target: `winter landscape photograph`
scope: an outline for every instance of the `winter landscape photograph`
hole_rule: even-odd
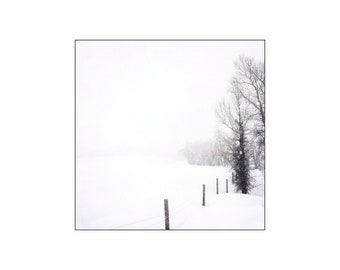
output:
[[[75,40],[75,230],[265,230],[265,40]]]

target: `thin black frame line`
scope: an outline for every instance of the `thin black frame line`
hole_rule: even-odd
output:
[[[75,178],[74,183],[74,229],[77,230],[76,225],[76,184],[76,39],[74,42],[74,89],[75,87],[74,94],[74,180]]]
[[[76,42],[81,41],[265,41],[265,39],[75,39]]]
[[[170,230],[160,229],[76,229],[76,231],[263,231],[266,229],[171,229],[170,227]]]
[[[266,39],[75,39],[74,42],[74,230],[77,231],[167,231],[164,229],[81,229],[77,229],[76,224],[76,45],[77,41],[263,41],[264,45],[264,63],[265,85],[265,91],[266,89]],[[264,164],[264,229],[170,229],[170,231],[266,231],[266,140],[264,146],[265,151]],[[266,105],[266,90],[265,92],[264,99]],[[266,135],[266,121],[265,123],[264,129]],[[265,111],[265,119],[266,117],[266,109]]]
[[[266,42],[264,39],[264,80],[265,84],[264,103],[265,112],[264,131],[264,136],[265,140],[264,147],[264,154],[265,152],[264,159],[264,230],[266,230],[266,94],[267,90],[266,81]]]

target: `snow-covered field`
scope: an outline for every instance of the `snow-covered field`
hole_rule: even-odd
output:
[[[231,173],[224,167],[200,166],[189,165],[184,161],[167,159],[156,157],[122,156],[118,157],[107,157],[77,158],[76,170],[76,229],[164,229],[164,199],[168,199],[170,216],[170,229],[264,229],[264,223],[263,175],[259,172],[256,173],[257,185],[252,195],[246,195],[233,193],[234,188],[231,184]],[[206,206],[202,206],[202,184],[206,184]],[[219,178],[219,195],[216,194],[216,178]],[[229,194],[226,193],[226,179],[229,179]]]

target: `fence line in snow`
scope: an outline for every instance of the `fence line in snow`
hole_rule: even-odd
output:
[[[168,199],[164,199],[164,215],[159,215],[148,218],[133,222],[114,227],[114,229],[116,229],[131,225],[133,225],[147,221],[155,219],[161,218],[161,220],[156,222],[149,225],[147,226],[151,226],[165,222],[165,230],[170,230],[169,204]],[[191,204],[193,203],[193,200],[190,200],[190,202],[188,201],[181,204],[175,207],[172,211],[173,215],[175,215],[182,211]],[[203,206],[207,205],[206,204],[206,188],[205,184],[203,184],[202,205]],[[216,178],[216,194],[219,194],[219,185],[218,178]],[[230,192],[229,191],[229,186],[228,179],[226,179],[226,193]],[[236,178],[233,172],[232,173],[232,184],[234,184],[235,178]],[[185,205],[184,207],[182,206]]]

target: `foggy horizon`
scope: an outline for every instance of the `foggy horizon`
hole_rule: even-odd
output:
[[[108,41],[104,42],[86,41],[77,42],[76,71],[77,92],[76,107],[76,138],[77,156],[123,155],[154,155],[165,156],[177,154],[188,143],[212,140],[218,125],[214,110],[221,99],[226,96],[233,70],[233,63],[242,55],[253,57],[256,61],[263,61],[264,55],[263,41],[142,41]]]

